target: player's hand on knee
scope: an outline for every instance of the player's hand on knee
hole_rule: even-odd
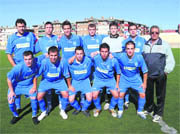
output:
[[[140,87],[142,87],[145,92],[147,86],[145,86],[147,85],[143,83]]]
[[[36,88],[31,88],[29,92],[31,94],[35,93],[37,91]]]
[[[11,91],[8,95],[8,101],[10,104],[14,102],[16,95],[15,93]]]
[[[75,92],[75,88],[73,86],[69,86],[69,90],[72,90],[70,91]]]

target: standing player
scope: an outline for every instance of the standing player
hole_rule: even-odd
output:
[[[133,24],[130,24],[128,28],[128,32],[130,33],[129,37],[122,42],[122,47],[124,52],[126,51],[125,48],[125,44],[129,41],[133,41],[135,44],[135,53],[142,54],[144,44],[146,43],[146,40],[142,37],[139,36],[137,32],[138,28],[137,30],[137,25]],[[129,104],[129,93],[128,90],[125,96],[125,102],[124,104],[126,109],[128,108]]]
[[[23,53],[24,61],[13,67],[13,68],[7,75],[7,81],[9,89],[8,92],[8,99],[9,107],[12,113],[13,113],[13,117],[10,123],[13,124],[15,124],[20,118],[18,113],[16,109],[15,102],[16,96],[24,94],[30,96],[32,111],[32,119],[34,124],[38,124],[39,123],[37,119],[37,101],[36,97],[37,93],[36,88],[37,85],[35,80],[34,82],[34,78],[37,73],[38,73],[38,69],[37,60],[36,61],[33,57],[33,53],[30,51],[26,51]]]
[[[94,53],[98,53],[99,51],[99,47],[101,43],[102,45],[102,41],[104,37],[103,35],[97,35],[96,32],[96,25],[94,24],[90,24],[89,23],[88,28],[89,35],[85,36],[83,39],[83,48],[84,46],[85,55],[90,57],[92,55],[93,57]]]
[[[109,26],[110,35],[109,36],[104,38],[102,42],[105,43],[107,43],[110,47],[110,52],[113,53],[121,52],[122,50],[122,45],[123,37],[120,37],[118,33],[118,23],[117,23],[114,21],[112,21]],[[106,104],[104,106],[104,110],[107,110],[109,107],[109,102],[111,97],[109,93],[107,91],[105,95],[105,100]]]
[[[82,41],[81,37],[78,36],[71,33],[72,29],[71,23],[68,21],[64,21],[62,24],[63,32],[64,30],[64,35],[62,36],[60,40],[60,44],[62,51],[62,58],[66,60],[67,60],[73,56],[75,55],[75,48],[78,46],[84,46],[82,45]]]
[[[34,45],[36,41],[36,38],[34,34],[30,32],[26,32],[26,21],[23,19],[17,19],[15,23],[17,30],[17,32],[11,35],[8,39],[6,50],[6,53],[9,61],[12,66],[14,66],[22,61],[23,61],[23,53],[26,51],[32,51],[34,54]],[[20,97],[21,96],[17,95],[15,101],[16,107],[19,114],[21,110],[20,100]]]
[[[98,55],[93,58],[95,70],[94,77],[94,82],[92,87],[93,93],[93,101],[96,108],[94,111],[94,117],[97,117],[99,114],[101,110],[100,99],[99,94],[102,89],[103,88],[105,87],[107,91],[109,91],[112,95],[111,101],[110,104],[109,109],[113,117],[117,117],[116,110],[115,112],[114,108],[117,103],[118,99],[118,91],[117,89],[119,88],[120,70],[118,62],[116,59],[117,58],[109,58],[109,51],[110,49],[108,44],[104,43],[100,45],[100,55]],[[116,70],[116,79],[115,81],[114,74]]]
[[[76,109],[73,113],[75,115],[77,115],[81,110],[85,116],[89,117],[90,115],[88,111],[87,110],[90,105],[92,100],[92,96],[90,80],[89,77],[91,73],[92,63],[91,59],[84,55],[84,51],[82,47],[81,46],[77,46],[75,50],[75,58],[71,65],[71,63],[70,62],[69,69],[71,74],[72,80],[72,85],[75,89],[75,92],[70,91],[69,94],[69,101],[72,106]],[[81,94],[85,94],[86,95],[86,99],[83,103],[81,107],[80,106],[75,98],[77,92],[81,92]],[[81,108],[82,106],[82,110]]]
[[[42,59],[46,57],[48,57],[48,49],[52,46],[56,46],[60,52],[60,47],[58,38],[57,36],[52,34],[53,30],[53,26],[52,22],[48,22],[50,21],[46,22],[44,26],[45,28],[45,36],[44,36],[38,40],[35,46],[35,51],[36,53],[41,52],[42,52],[43,55],[42,56],[41,55]],[[51,97],[52,99],[51,90],[50,90],[46,93],[45,97],[47,101],[48,108],[47,109],[47,113],[49,113],[52,108],[52,102]],[[59,55],[59,52],[58,53]]]
[[[62,95],[62,100],[61,98],[62,104],[62,106],[60,112],[60,114],[64,120],[68,118],[68,116],[65,112],[66,107],[68,103],[68,87],[69,87],[70,90],[74,91],[74,88],[72,88],[70,81],[67,63],[62,61],[59,56],[58,52],[59,52],[57,47],[53,46],[48,49],[48,56],[49,58],[44,59],[41,64],[39,71],[39,73],[36,77],[36,78],[40,76],[42,74],[43,79],[41,81],[38,90],[38,97],[39,106],[42,112],[40,116],[38,118],[39,121],[43,119],[43,118],[47,116],[46,108],[45,106],[45,102],[43,98],[45,94],[47,91],[52,89],[56,90],[57,95],[58,93]],[[64,78],[64,77],[66,78],[68,86],[67,88],[67,86],[65,81]]]
[[[140,54],[136,54],[135,51],[135,43],[132,41],[130,41],[126,43],[125,47],[126,49],[126,53],[122,53],[116,54],[116,58],[118,59],[120,65],[121,71],[120,82],[119,84],[120,90],[118,104],[119,111],[118,112],[118,118],[121,118],[123,113],[123,110],[124,96],[128,88],[131,88],[139,92],[138,106],[137,113],[141,118],[146,119],[146,117],[144,113],[142,112],[144,108],[145,100],[145,93],[147,82],[147,73],[148,71],[144,60],[142,55]],[[143,83],[142,81],[139,70],[140,67],[143,73]]]

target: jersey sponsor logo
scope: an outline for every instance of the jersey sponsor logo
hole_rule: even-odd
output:
[[[64,51],[67,52],[71,52],[75,50],[75,47],[70,47],[72,48],[64,48]]]
[[[87,72],[87,70],[76,70],[75,69],[74,74],[86,74]]]
[[[18,43],[20,44],[16,44],[16,48],[25,48],[30,47],[30,43]]]
[[[59,73],[49,73],[48,71],[47,76],[50,77],[58,77],[59,75]]]
[[[133,71],[131,70],[136,70],[136,67],[129,67],[125,66],[124,69],[126,70]]]
[[[136,68],[138,65],[138,63],[136,61],[135,64]]]
[[[100,69],[102,68],[97,67],[96,69],[100,72],[107,74],[108,74],[108,70]]]
[[[28,79],[34,77],[35,75],[35,73],[32,74],[28,76],[24,76],[24,79]]]
[[[91,44],[86,47],[89,49],[94,49],[99,48],[99,44]]]

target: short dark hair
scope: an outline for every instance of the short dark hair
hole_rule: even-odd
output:
[[[82,46],[77,46],[75,49],[75,54],[77,50],[82,50],[84,54],[84,50]]]
[[[94,27],[96,28],[96,25],[94,23],[90,23],[88,26],[88,30],[90,26],[91,28]]]
[[[44,27],[47,27],[45,26],[49,24],[53,26],[53,23],[49,21],[47,21],[44,25]]]
[[[33,59],[34,57],[33,52],[31,51],[24,51],[23,54],[23,56],[27,56],[31,55]]]
[[[157,25],[153,25],[152,27],[151,25],[150,32],[151,33],[153,28],[157,28],[160,33],[160,29]]]
[[[128,31],[130,31],[130,27],[135,26],[137,30],[137,25],[133,23],[128,26]]]
[[[100,52],[102,48],[107,48],[109,52],[110,48],[109,45],[106,43],[102,43],[99,48],[99,50]]]
[[[58,54],[58,48],[55,46],[51,46],[48,50],[48,54],[50,54],[50,52],[57,52]]]
[[[26,27],[26,21],[24,19],[20,18],[18,18],[15,23],[15,26],[17,26],[17,23],[20,23],[25,25]]]
[[[118,23],[116,21],[112,21],[109,26],[109,28],[112,26],[116,26],[118,29]]]
[[[127,45],[132,44],[134,45],[134,49],[135,47],[135,43],[132,41],[128,41],[127,43],[126,41],[125,48],[127,48]]]
[[[65,25],[69,25],[71,29],[72,27],[70,21],[66,20],[62,23],[62,27],[63,29]]]

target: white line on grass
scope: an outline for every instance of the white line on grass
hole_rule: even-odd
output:
[[[167,123],[161,119],[159,122],[159,124],[161,127],[161,131],[165,133],[172,134],[177,134],[177,130],[175,128],[171,127],[169,127]]]

